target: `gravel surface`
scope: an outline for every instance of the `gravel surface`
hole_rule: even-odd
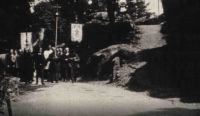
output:
[[[66,82],[68,83],[61,82],[54,84],[48,83],[44,86],[38,85],[28,85],[35,89],[28,91],[23,95],[19,96],[18,100],[16,102],[12,102],[13,110],[13,116],[145,116],[151,114],[154,116],[199,116],[200,114],[199,107],[200,109],[200,104],[184,104],[174,99],[173,100],[167,99],[164,100],[160,99],[152,98],[148,96],[144,93],[131,92],[122,88],[118,88],[109,86],[102,85],[98,85],[94,83],[74,83]]]

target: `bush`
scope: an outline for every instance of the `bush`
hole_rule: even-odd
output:
[[[3,107],[5,104],[6,102],[8,107],[8,112],[10,108],[11,110],[11,107],[9,103],[8,105],[8,100],[10,103],[10,100],[16,97],[19,93],[18,82],[19,84],[19,79],[14,77],[13,78],[9,77],[3,78],[5,77],[1,76],[0,81],[0,114],[5,112],[3,112]]]

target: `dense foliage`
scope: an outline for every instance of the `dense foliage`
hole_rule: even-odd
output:
[[[0,38],[0,49],[4,49],[10,47],[17,47],[16,44],[18,40],[17,36],[18,38],[19,32],[24,31],[28,29],[30,24],[31,24],[30,19],[29,5],[27,0],[2,0],[4,1],[0,1]]]
[[[19,78],[14,77],[10,78],[12,77],[5,77],[1,75],[0,76],[0,114],[4,114],[6,110],[4,108],[4,105],[6,105],[8,109],[7,110],[9,112],[9,116],[13,115],[12,114],[12,107],[10,102],[16,98],[17,95],[18,97],[19,93],[19,87],[18,89],[19,82]]]
[[[146,3],[144,2],[146,1],[141,0],[137,2],[130,2],[133,0],[127,0],[129,1],[128,4],[128,13],[132,16],[133,20],[135,20],[141,18],[149,19],[153,14],[154,13],[149,12],[147,8],[147,6],[150,4]]]

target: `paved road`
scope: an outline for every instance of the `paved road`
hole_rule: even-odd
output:
[[[119,88],[107,86],[93,84],[79,83],[67,83],[61,82],[57,84],[48,84],[45,86],[39,86],[33,85],[30,87],[35,88],[30,91],[28,91],[23,95],[21,95],[17,101],[12,103],[14,116],[183,116],[181,115],[190,116],[200,116],[199,104],[183,104],[175,100],[173,103],[171,100],[164,100],[152,98],[143,93],[130,92],[130,91]]]

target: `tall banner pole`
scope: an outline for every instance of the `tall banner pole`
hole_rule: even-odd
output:
[[[58,35],[58,11],[56,14],[56,26],[55,39],[55,50],[57,47]],[[57,56],[56,49],[55,51],[55,58]]]
[[[158,0],[158,15],[160,15],[160,0]]]
[[[56,23],[55,27],[56,25],[55,34],[55,49],[57,48],[58,36],[58,26],[59,14],[58,10],[60,7],[59,5],[58,7],[58,3],[55,7],[56,9],[56,14],[55,12],[56,18]],[[57,57],[56,49],[55,52],[55,57]]]

